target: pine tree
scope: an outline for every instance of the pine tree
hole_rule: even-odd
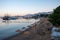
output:
[[[55,8],[53,12],[49,17],[49,21],[55,26],[56,26],[60,25],[60,7],[59,5],[56,9]]]

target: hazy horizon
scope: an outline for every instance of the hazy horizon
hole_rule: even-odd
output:
[[[60,0],[0,0],[0,16],[2,16],[6,14],[13,15],[13,16],[16,15],[20,15],[33,14],[39,12],[46,12],[53,11],[53,9],[54,9],[59,6],[60,6]]]

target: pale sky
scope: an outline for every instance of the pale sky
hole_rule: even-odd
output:
[[[40,12],[46,12],[51,11],[56,8],[56,7],[60,5],[60,0],[0,0],[0,16],[7,14],[14,15],[21,15],[32,14]]]

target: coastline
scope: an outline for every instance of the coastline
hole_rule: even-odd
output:
[[[38,21],[32,24],[27,26],[28,28],[25,30],[15,35],[2,39],[4,40],[8,40],[14,37],[22,34],[27,31],[31,30],[31,28],[35,26]],[[39,21],[40,21],[40,20],[39,19]]]
[[[47,25],[48,21],[47,21],[47,18],[40,18],[40,21],[37,22],[33,24],[30,25],[30,26],[28,26],[29,28],[24,31],[16,35],[9,37],[2,40],[37,40],[38,38],[39,40],[50,40],[52,38],[50,37],[50,31],[47,30],[49,27],[46,27],[46,26],[49,26],[49,25]],[[50,27],[52,27],[52,25],[50,24]],[[42,36],[44,39],[42,39]],[[44,31],[42,32],[42,31]],[[41,31],[42,30],[42,31]],[[44,33],[43,32],[44,32]],[[42,34],[41,33],[42,33]],[[45,34],[44,34],[45,33]],[[41,34],[41,35],[40,34]],[[44,37],[43,37],[44,36]]]

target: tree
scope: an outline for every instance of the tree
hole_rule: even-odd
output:
[[[55,26],[59,26],[60,24],[60,7],[59,5],[56,9],[55,8],[53,12],[49,17],[49,21]]]
[[[48,17],[50,15],[48,14],[40,14],[41,17]]]
[[[37,19],[39,18],[39,15],[38,14],[34,14],[36,15],[32,16],[32,18]]]

